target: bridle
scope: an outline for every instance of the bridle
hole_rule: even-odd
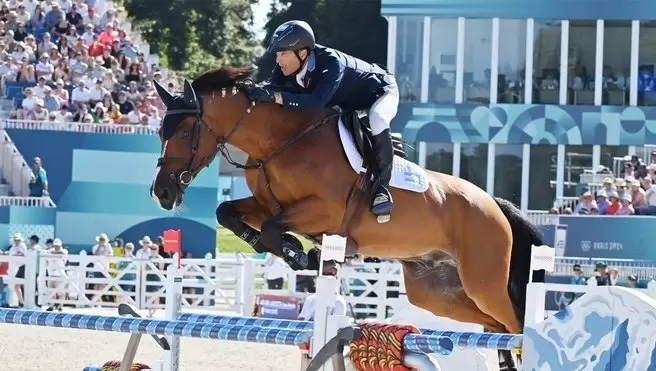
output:
[[[266,171],[265,165],[282,153],[308,134],[339,115],[338,112],[316,120],[309,126],[263,159],[256,160],[252,165],[236,163],[232,158],[229,150],[226,146],[244,122],[246,117],[252,110],[256,103],[246,109],[226,136],[219,136],[203,118],[203,106],[201,97],[196,97],[196,108],[184,108],[165,111],[164,117],[171,115],[195,115],[195,120],[191,136],[191,156],[189,160],[177,157],[164,158],[164,141],[162,145],[161,156],[157,161],[157,167],[164,167],[165,160],[180,161],[188,161],[186,168],[177,176],[173,173],[169,174],[171,180],[175,182],[180,191],[184,191],[203,168],[209,166],[214,159],[217,153],[221,153],[227,162],[239,169],[248,170],[259,169],[262,173],[265,181],[265,185],[271,196],[277,210],[282,211],[281,205],[271,189],[269,178]],[[216,151],[202,159],[197,167],[192,167],[199,150],[201,129],[204,126],[214,137],[216,144]],[[236,95],[236,89],[246,87],[242,85],[237,87],[233,91]],[[222,95],[225,96],[225,88]]]

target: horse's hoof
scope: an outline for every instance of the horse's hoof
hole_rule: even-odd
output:
[[[391,219],[391,215],[387,214],[389,215],[381,215],[377,216],[377,219],[378,223],[383,224],[389,222]]]

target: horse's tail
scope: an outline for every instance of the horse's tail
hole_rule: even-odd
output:
[[[513,204],[509,201],[501,198],[495,197],[494,199],[511,225],[513,241],[511,253],[511,258],[508,287],[508,292],[514,308],[515,313],[522,327],[524,323],[525,308],[527,285],[529,282],[529,274],[531,258],[531,245],[542,246],[543,244],[542,236],[536,225],[523,215],[521,211]],[[533,278],[533,282],[545,282],[545,270],[534,271]]]

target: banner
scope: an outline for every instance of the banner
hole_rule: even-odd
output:
[[[656,249],[654,249],[654,232],[656,228],[656,217],[640,216],[617,217],[607,216],[569,216],[571,217],[561,216],[559,222],[567,227],[565,249],[565,256],[610,259],[628,259],[656,261]]]
[[[267,318],[296,320],[300,311],[300,302],[298,298],[290,296],[264,294],[256,296],[257,316]]]

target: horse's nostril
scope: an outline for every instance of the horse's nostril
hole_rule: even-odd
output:
[[[162,200],[168,201],[169,199],[170,192],[166,189],[162,189],[160,193],[160,195],[158,195],[158,198]]]

